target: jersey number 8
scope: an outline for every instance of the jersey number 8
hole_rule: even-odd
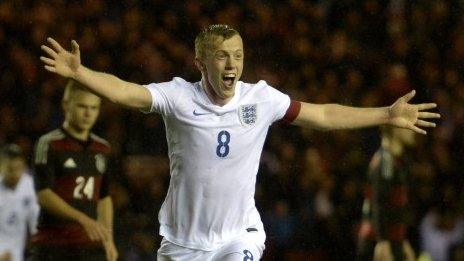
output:
[[[229,147],[230,137],[230,133],[226,131],[220,131],[217,138],[218,144],[216,151],[217,156],[222,158],[227,156],[229,153]]]

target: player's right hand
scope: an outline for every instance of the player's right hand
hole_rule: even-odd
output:
[[[72,46],[72,51],[70,52],[66,50],[56,41],[52,38],[48,36],[47,40],[51,48],[46,45],[42,45],[41,48],[49,57],[42,56],[40,57],[41,61],[45,64],[44,68],[49,71],[60,75],[64,77],[70,78],[74,78],[78,70],[81,65],[79,46],[76,41],[72,40],[71,42]]]
[[[107,228],[106,228],[100,223],[86,216],[79,220],[79,223],[82,225],[86,232],[89,238],[93,241],[102,241],[104,242],[109,240],[110,236],[110,234]]]

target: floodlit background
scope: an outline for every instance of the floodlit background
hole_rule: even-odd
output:
[[[123,79],[143,84],[168,81],[177,75],[191,81],[198,81],[200,76],[194,66],[194,38],[201,28],[212,23],[227,23],[241,32],[245,46],[245,65],[243,81],[254,82],[262,79],[295,99],[316,103],[339,103],[358,106],[386,106],[411,89],[417,90],[416,102],[437,102],[442,117],[437,128],[424,137],[418,137],[417,145],[409,154],[409,238],[416,252],[421,252],[420,240],[423,235],[419,228],[425,216],[432,211],[450,214],[450,224],[442,232],[457,231],[462,226],[464,118],[464,1],[423,0],[419,1],[391,0],[365,0],[262,1],[254,0],[232,1],[193,1],[129,0],[125,1],[1,0],[0,8],[0,143],[16,142],[30,154],[38,136],[60,126],[62,119],[60,100],[66,80],[44,71],[39,58],[46,36],[52,36],[69,49],[71,38],[80,44],[83,64],[93,69],[112,73]],[[256,202],[268,231],[265,260],[306,259],[311,256],[317,260],[337,259],[350,260],[354,258],[368,163],[379,144],[379,132],[375,129],[355,131],[316,132],[276,123],[271,129],[263,154],[256,192]],[[169,177],[164,126],[161,117],[127,110],[105,102],[95,132],[110,141],[114,150],[114,164],[111,191],[115,205],[115,238],[122,260],[153,260],[159,244],[157,213],[166,193]],[[458,244],[445,249],[457,260],[463,260],[463,246]]]

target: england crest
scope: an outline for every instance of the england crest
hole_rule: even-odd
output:
[[[242,124],[242,125],[246,125],[251,126],[255,124],[257,120],[257,104],[253,104],[249,105],[244,105],[240,106],[239,111],[239,117]]]

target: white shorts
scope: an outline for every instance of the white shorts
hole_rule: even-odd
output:
[[[264,243],[266,238],[265,233],[262,227],[253,228],[253,227],[248,229],[244,235],[229,242],[217,249],[212,251],[205,251],[183,247],[170,242],[163,238],[161,245],[157,253],[157,260],[160,261],[234,261],[259,261],[262,255],[265,247]]]

